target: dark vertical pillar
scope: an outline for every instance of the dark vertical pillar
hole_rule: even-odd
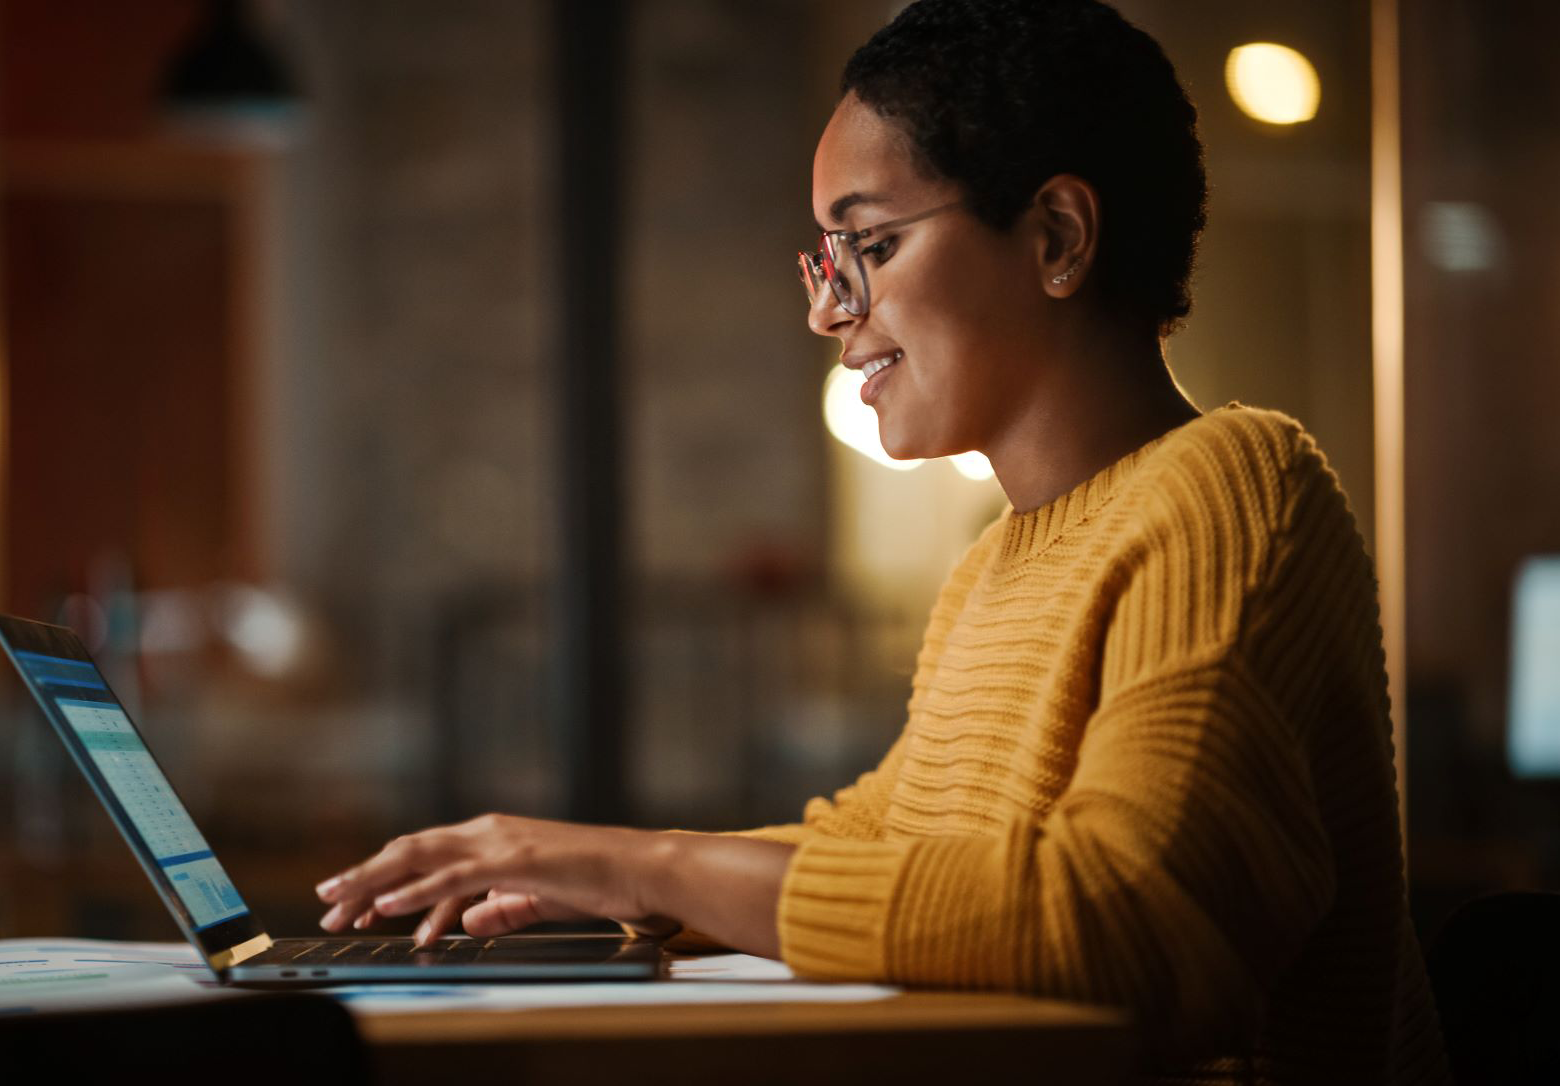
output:
[[[562,293],[559,349],[561,552],[557,607],[561,694],[560,726],[567,776],[566,817],[591,822],[621,821],[627,814],[624,744],[625,691],[623,533],[618,349],[619,343],[622,132],[626,5],[620,0],[555,0],[552,7],[558,136],[557,218],[553,268]]]

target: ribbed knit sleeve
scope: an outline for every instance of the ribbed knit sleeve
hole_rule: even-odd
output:
[[[812,840],[799,847],[782,892],[781,927],[786,961],[802,975],[884,979],[908,984],[1025,990],[1046,995],[1131,1006],[1148,1022],[1188,1044],[1242,1038],[1255,1024],[1265,988],[1289,961],[1331,902],[1332,868],[1305,771],[1275,707],[1236,654],[1198,666],[1187,662],[1120,693],[1094,715],[1072,787],[1044,821],[1013,820],[993,834],[885,842]]]
[[[1356,801],[1318,795],[1316,752],[1309,745],[1323,714],[1348,702],[1349,750],[1359,750],[1370,786],[1349,793],[1365,798],[1337,819],[1392,824],[1389,750],[1382,747],[1383,702],[1372,580],[1342,494],[1298,430],[1265,419],[1231,418],[1176,443],[1173,453],[1136,463],[1135,503],[1129,511],[1111,505],[1126,483],[1104,476],[1046,513],[1055,523],[1025,524],[1007,564],[986,566],[936,671],[924,677],[943,694],[907,730],[899,796],[907,801],[888,815],[890,833],[803,841],[789,866],[779,908],[783,958],[802,975],[998,989],[1131,1006],[1158,1052],[1241,1050],[1265,1027],[1272,994],[1329,916],[1340,887],[1331,812]],[[923,816],[932,806],[984,795],[983,809],[937,823]],[[1383,891],[1401,913],[1401,882],[1377,871]],[[1385,933],[1396,956],[1400,929]],[[1026,800],[1020,781],[1039,782]]]

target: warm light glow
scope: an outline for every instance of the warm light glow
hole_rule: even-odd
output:
[[[949,459],[958,472],[964,477],[977,482],[989,479],[994,475],[994,471],[987,457],[978,451],[971,451],[964,453],[952,455]]]
[[[1260,121],[1277,125],[1295,124],[1311,120],[1317,113],[1321,91],[1318,75],[1309,60],[1296,50],[1275,43],[1252,43],[1232,49],[1227,59],[1225,73],[1228,90],[1236,104],[1248,115]]]
[[[881,444],[875,410],[860,401],[860,390],[864,382],[859,371],[852,371],[836,364],[825,380],[823,396],[823,412],[827,428],[837,440],[878,463],[898,471],[912,470],[922,464],[923,460],[897,460],[888,456]]]
[[[1391,711],[1400,831],[1407,835],[1406,628],[1405,400],[1404,382],[1405,311],[1400,49],[1398,0],[1371,0],[1372,159],[1371,186],[1373,391],[1375,454],[1375,558]]]

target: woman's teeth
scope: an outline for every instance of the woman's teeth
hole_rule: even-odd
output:
[[[862,371],[865,378],[869,379],[877,373],[898,361],[902,356],[902,351],[896,351],[893,355],[869,361],[863,367]]]

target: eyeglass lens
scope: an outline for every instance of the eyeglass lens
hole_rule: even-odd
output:
[[[864,312],[866,295],[864,272],[854,248],[834,235],[824,235],[823,248],[815,254],[799,254],[800,273],[811,304],[815,303],[826,282],[845,311],[857,317]]]
[[[836,234],[825,234],[824,238],[825,272],[833,272],[828,277],[831,286],[842,307],[851,315],[861,315],[864,310],[866,297],[864,273],[854,246]]]
[[[815,253],[799,252],[798,259],[800,276],[806,290],[810,304],[816,304],[817,297],[826,288],[826,279],[821,261],[821,254]]]

